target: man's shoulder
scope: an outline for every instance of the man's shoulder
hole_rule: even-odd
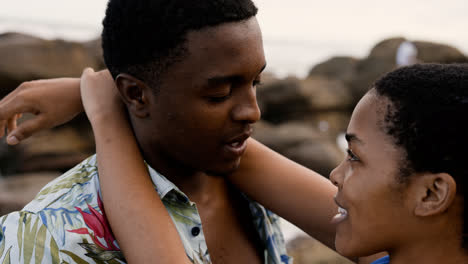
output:
[[[73,208],[78,205],[81,204],[83,199],[89,200],[89,196],[94,196],[100,192],[97,166],[96,155],[93,155],[51,182],[50,182],[41,189],[34,199],[24,207],[23,211],[35,213],[48,209],[55,208]]]
[[[86,227],[86,217],[91,209],[103,215],[101,210],[102,206],[100,198],[100,190],[96,163],[96,156],[94,155],[79,164],[42,188],[35,198],[20,211],[12,214],[13,215],[19,214],[27,218],[37,217],[56,241],[59,247],[64,246],[74,229],[75,230]],[[8,227],[12,222],[8,222],[3,225]]]
[[[38,194],[35,199],[18,212],[14,212],[0,218],[0,243],[10,244],[10,250],[9,255],[15,256],[30,249],[48,250],[48,254],[53,257],[58,253],[61,260],[74,261],[78,259],[83,263],[92,263],[97,260],[102,260],[103,256],[124,261],[123,257],[113,236],[104,213],[103,205],[100,196],[100,190],[97,169],[96,156],[92,156],[45,186]],[[2,252],[0,244],[0,258]],[[43,262],[47,263],[60,263],[58,262]],[[23,232],[23,236],[17,235]],[[5,251],[4,256],[8,256]]]

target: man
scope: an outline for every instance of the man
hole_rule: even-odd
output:
[[[145,159],[153,182],[176,226],[190,260],[195,263],[289,263],[276,217],[257,204],[248,201],[236,191],[232,192],[223,177],[213,175],[224,175],[237,169],[251,131],[251,124],[261,118],[255,95],[255,89],[265,65],[261,34],[255,17],[257,10],[251,0],[211,0],[197,2],[180,0],[111,0],[107,8],[102,37],[105,62],[126,105],[135,136]],[[101,200],[96,158],[93,156],[48,185],[24,209],[1,218],[0,261],[20,263],[120,263],[125,261],[108,225]],[[241,248],[241,255],[224,254],[232,248]],[[264,224],[254,227],[253,222]],[[202,227],[202,223],[211,223]]]

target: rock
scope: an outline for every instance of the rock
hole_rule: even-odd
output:
[[[313,114],[322,111],[340,110],[349,111],[353,105],[353,98],[350,89],[345,85],[343,81],[324,78],[322,77],[309,77],[301,82],[300,90],[302,95],[305,97],[308,102],[308,107],[311,111],[308,114]]]
[[[428,42],[424,41],[413,41],[414,44],[418,50],[418,54],[417,58],[421,61],[427,63],[433,62],[442,63],[468,63],[468,58],[458,49],[445,44]]]
[[[334,139],[320,134],[314,127],[298,122],[290,122],[276,126],[263,123],[256,125],[253,137],[272,149],[293,160],[327,177],[333,168],[334,168],[341,162],[344,157],[344,153],[337,146]]]
[[[101,38],[97,38],[97,39],[86,42],[83,43],[84,48],[85,48],[89,55],[93,57],[95,61],[97,66],[96,66],[95,70],[99,69],[103,69],[106,68],[106,67],[103,56],[102,43]]]
[[[17,158],[21,156],[21,149],[17,147],[13,147],[6,144],[4,138],[0,139],[0,176],[15,173],[17,169],[21,165],[21,161]]]
[[[94,142],[90,125],[82,114],[69,123],[59,127],[42,131],[23,141],[19,145],[12,147],[7,147],[6,144],[0,146],[0,157],[1,173],[6,174],[45,171],[66,171],[94,153]],[[29,114],[23,117],[22,122],[26,119],[33,117]]]
[[[329,79],[321,77],[310,77],[304,80],[300,80],[295,78],[288,78],[284,80],[275,81],[257,90],[257,98],[262,114],[263,119],[269,122],[277,124],[293,120],[302,120],[320,111],[342,110],[347,111],[352,108],[354,100],[350,89],[342,81]]]
[[[333,57],[326,61],[318,64],[312,68],[309,72],[309,77],[325,77],[329,79],[341,80],[345,83],[349,82],[355,76],[357,63],[360,61],[358,59],[351,57],[340,56],[342,57]]]
[[[21,210],[25,205],[33,199],[43,186],[60,175],[60,172],[49,172],[47,173],[39,173],[16,175],[8,177],[4,177],[0,178],[0,216],[14,211]]]
[[[351,112],[337,111],[321,111],[310,115],[305,118],[303,123],[310,125],[317,129],[318,132],[323,136],[327,136],[331,138],[336,138],[337,135],[346,131],[351,116]]]
[[[273,123],[280,123],[289,120],[299,118],[309,111],[309,104],[306,98],[301,93],[301,84],[299,79],[292,78],[276,81],[257,88],[257,98],[259,106],[262,112],[263,119]]]
[[[255,124],[253,137],[274,150],[280,152],[284,152],[286,149],[297,146],[303,142],[309,140],[319,140],[320,136],[315,128],[307,125],[300,122],[296,122],[292,121],[292,122],[285,123],[280,125],[273,125],[266,122],[259,122]]]
[[[69,77],[79,77],[85,67],[92,67],[97,70],[103,67],[102,59],[98,58],[99,51],[95,51],[98,45],[95,41],[84,44],[59,40],[46,40],[31,36],[17,33],[6,33],[0,35],[0,76],[0,98],[1,98],[15,88],[22,82],[42,78]]]
[[[318,141],[310,140],[302,142],[297,146],[286,149],[282,154],[298,163],[315,171],[328,178],[331,171],[342,161],[344,157],[344,153],[336,146],[335,142],[324,139]]]
[[[271,72],[266,71],[261,74],[261,83],[260,88],[261,90],[261,86],[268,85],[279,80],[281,80],[272,72]]]
[[[392,70],[396,67],[396,52],[400,44],[406,40],[403,38],[391,38],[383,41],[377,44],[371,51],[368,57],[360,61],[357,65],[355,78],[350,81],[350,85],[352,89],[352,93],[354,98],[354,102],[357,103],[370,88],[375,81],[386,73]]]
[[[356,68],[356,75],[350,82],[354,97],[355,103],[369,90],[374,82],[386,73],[396,68],[396,52],[401,43],[407,39],[401,38],[391,38],[380,42],[374,47],[372,49],[368,57],[358,62]],[[455,63],[468,62],[468,58],[461,52],[457,49],[448,45],[423,41],[413,41],[418,50],[418,54],[417,58],[419,62]]]

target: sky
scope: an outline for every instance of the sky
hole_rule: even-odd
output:
[[[468,55],[468,36],[467,32],[468,18],[468,0],[397,0],[387,1],[365,0],[326,0],[253,0],[259,8],[258,19],[263,31],[266,55],[269,63],[269,70],[282,75],[294,74],[303,77],[312,65],[336,55],[348,55],[356,57],[364,57],[377,42],[389,37],[402,36],[409,39],[433,41],[453,45]],[[82,0],[78,1],[62,0],[18,0],[12,1],[0,0],[0,32],[13,30],[32,33],[47,38],[62,38],[80,41],[91,39],[99,35],[107,0]]]

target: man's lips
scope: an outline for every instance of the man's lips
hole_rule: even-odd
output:
[[[225,147],[228,152],[232,153],[237,156],[238,156],[242,155],[246,148],[247,144],[247,139],[251,136],[252,132],[252,130],[250,129],[232,138],[225,143]]]
[[[241,143],[248,139],[251,135],[252,134],[252,130],[249,130],[244,132],[240,134],[239,134],[236,136],[227,141],[227,144],[231,145],[232,144]]]
[[[338,200],[337,196],[335,196],[334,199],[335,202],[338,206],[338,211],[336,215],[332,218],[332,223],[337,224],[343,221],[348,217],[348,213],[347,209],[344,208]]]

